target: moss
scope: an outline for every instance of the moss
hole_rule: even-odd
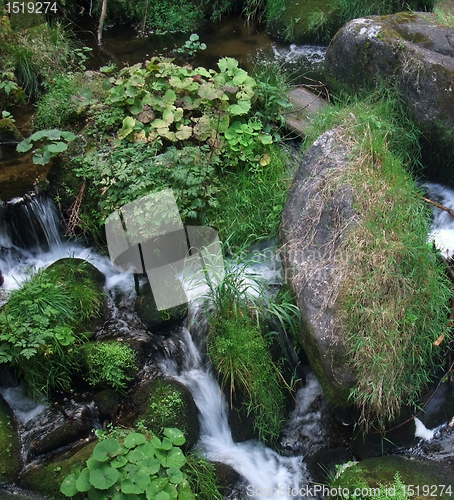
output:
[[[77,451],[71,450],[65,454],[27,471],[20,479],[19,483],[21,487],[25,488],[38,493],[51,500],[68,500],[60,491],[60,486],[65,477],[74,472],[82,470],[86,466],[86,462],[91,456],[97,441],[96,441],[86,444]]]
[[[135,426],[140,422],[144,424],[147,429],[159,435],[164,427],[175,427],[181,430],[187,439],[183,449],[189,449],[195,445],[198,439],[199,431],[198,411],[189,389],[177,381],[169,380],[152,380],[134,390],[122,405],[124,409],[119,421],[122,425]]]
[[[23,139],[22,135],[13,123],[10,118],[2,118],[0,121],[0,138],[5,141],[20,141]]]
[[[10,409],[6,403],[0,398],[0,483],[4,482],[9,483],[14,481],[20,469],[19,448],[19,440]]]
[[[439,464],[435,463],[421,462],[397,456],[385,456],[365,460],[347,468],[338,479],[334,481],[333,487],[348,488],[351,492],[357,487],[377,488],[381,485],[391,485],[395,482],[394,477],[397,471],[403,484],[418,486],[429,485],[445,485],[454,484],[454,474],[442,469]],[[448,499],[452,497],[448,494],[440,495],[440,489],[438,491],[440,499]],[[428,498],[422,495],[411,498],[414,500]]]

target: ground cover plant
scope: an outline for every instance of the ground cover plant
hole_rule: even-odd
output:
[[[259,239],[276,234],[289,180],[286,170],[286,153],[275,144],[280,137],[277,130],[283,119],[280,105],[286,105],[285,94],[286,84],[270,77],[272,70],[257,72],[257,82],[231,58],[223,58],[218,63],[219,71],[177,66],[170,60],[156,58],[144,65],[140,64],[116,72],[113,66],[103,67],[105,98],[101,98],[94,89],[74,98],[78,105],[78,111],[86,114],[89,123],[84,133],[91,144],[87,153],[72,160],[70,170],[61,171],[63,175],[73,175],[88,182],[85,200],[79,215],[81,229],[97,232],[112,211],[148,193],[173,187],[183,222],[208,224],[219,228],[223,240],[233,233],[234,244],[239,246],[244,238]],[[77,188],[72,188],[74,197]]]
[[[381,430],[398,416],[402,404],[417,404],[418,397],[431,379],[434,367],[443,360],[444,349],[433,344],[441,334],[447,334],[447,322],[452,291],[440,257],[427,239],[431,212],[424,203],[409,171],[415,162],[414,152],[418,150],[418,133],[403,113],[396,91],[380,89],[364,99],[350,99],[348,106],[335,107],[320,116],[318,124],[322,129],[341,124],[343,139],[353,145],[354,155],[343,182],[348,182],[354,189],[355,209],[360,221],[350,230],[341,246],[339,256],[345,261],[336,282],[341,329],[350,350],[353,371],[358,375],[358,382],[350,396],[361,411],[360,421],[366,429],[375,425]],[[342,182],[330,187],[336,192]]]
[[[121,443],[116,437],[110,437],[99,442],[94,448],[92,457],[87,460],[87,466],[79,473],[72,474],[66,477],[61,486],[61,492],[68,497],[73,497],[81,492],[87,494],[89,498],[107,499],[112,498],[127,498],[132,495],[139,499],[152,498],[159,500],[165,500],[171,498],[182,500],[191,500],[195,498],[185,473],[181,470],[186,462],[186,458],[179,446],[185,443],[184,435],[177,428],[165,428],[161,439],[157,436],[146,436],[142,433],[130,432]]]

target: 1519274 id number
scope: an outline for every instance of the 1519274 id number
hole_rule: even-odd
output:
[[[415,496],[423,495],[425,497],[435,497],[445,495],[452,496],[452,489],[451,485],[421,485],[423,486],[415,485],[403,485],[402,487],[404,495]]]
[[[32,13],[41,14],[51,12],[57,13],[57,2],[9,2],[6,4],[7,12],[15,14],[22,13]]]

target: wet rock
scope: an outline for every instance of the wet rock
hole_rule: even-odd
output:
[[[222,492],[226,494],[236,482],[240,480],[241,476],[230,466],[226,464],[219,462],[212,462],[215,468],[217,479],[217,484]]]
[[[156,333],[161,330],[181,321],[186,317],[188,308],[187,305],[187,298],[185,293],[181,286],[181,283],[177,280],[169,286],[176,287],[181,297],[182,304],[174,307],[159,311],[156,304],[149,282],[147,282],[140,288],[140,295],[136,303],[136,311],[143,323],[151,332]]]
[[[394,83],[400,90],[409,113],[424,134],[423,147],[423,163],[429,165],[428,176],[445,184],[454,185],[454,49],[454,28],[438,25],[433,14],[405,12],[389,16],[375,16],[351,21],[339,30],[328,48],[326,56],[326,70],[329,78],[351,87],[372,86],[381,80]]]
[[[112,389],[106,389],[99,392],[95,395],[93,399],[98,410],[99,420],[102,422],[111,422],[117,414],[119,410],[122,399],[122,396],[116,391]]]
[[[344,238],[348,223],[353,223],[354,216],[352,188],[345,182],[334,197],[322,192],[331,175],[342,177],[342,173],[347,166],[350,158],[350,148],[342,142],[339,129],[335,129],[320,136],[304,155],[300,166],[296,174],[283,212],[280,233],[284,269],[287,283],[295,297],[302,316],[301,344],[327,398],[336,405],[345,406],[351,389],[355,384],[356,378],[348,366],[349,359],[344,339],[337,320],[337,298],[331,301],[332,285],[338,272],[337,266],[341,265],[337,252]]]
[[[2,274],[1,269],[0,270],[0,286],[2,286],[4,282],[4,278]]]
[[[449,499],[451,495],[447,494],[442,495],[438,485],[442,485],[449,486],[454,484],[454,473],[443,468],[438,463],[427,460],[423,461],[390,455],[381,457],[367,459],[350,466],[346,468],[339,478],[335,480],[332,486],[336,488],[348,488],[352,494],[356,487],[378,488],[382,485],[391,485],[395,483],[394,477],[396,473],[399,473],[400,479],[405,485],[415,485],[419,485],[419,495],[412,496],[412,499],[420,499],[429,498],[429,494],[423,494],[423,485],[430,486],[437,485],[437,497]],[[387,496],[393,496],[398,497],[398,493],[402,494],[402,490],[398,492],[396,487],[396,494],[392,495],[392,489]]]
[[[1,395],[0,396],[0,483],[10,483],[14,482],[20,470],[21,464],[19,457],[19,450],[20,446],[19,439],[12,411]]]
[[[199,436],[199,428],[198,411],[189,389],[179,382],[172,380],[151,380],[136,388],[128,396],[123,403],[117,423],[131,427],[141,421],[152,433],[160,433],[164,427],[175,427],[181,430],[187,439],[183,448],[189,451],[196,443]]]
[[[40,463],[34,465],[21,474],[18,482],[21,487],[38,493],[48,498],[52,498],[55,500],[68,500],[60,491],[60,485],[67,475],[82,469],[86,466],[86,462],[91,456],[97,440],[91,442],[87,441],[82,441],[76,449],[72,449],[61,455]]]
[[[0,119],[0,145],[7,143],[15,144],[23,140],[23,136],[14,124],[9,118]]]

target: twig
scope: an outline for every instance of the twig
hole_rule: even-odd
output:
[[[445,206],[437,202],[435,202],[427,198],[423,197],[421,197],[423,201],[424,201],[437,207],[447,212],[450,216],[454,218],[454,211],[448,207]]]

